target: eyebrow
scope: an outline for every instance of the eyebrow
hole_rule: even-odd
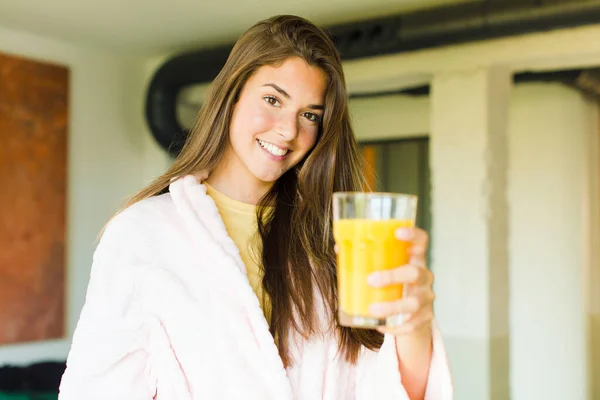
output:
[[[273,88],[283,96],[288,99],[292,98],[291,97],[286,91],[277,85],[273,83],[268,83],[262,86],[264,87],[268,86]],[[324,110],[324,106],[322,105],[317,105],[311,104],[310,103],[309,108],[317,110]]]

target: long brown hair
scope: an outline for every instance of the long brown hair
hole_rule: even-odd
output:
[[[340,57],[329,35],[323,30],[302,18],[294,16],[278,16],[257,23],[241,36],[233,48],[225,65],[212,84],[190,135],[180,154],[168,171],[131,199],[126,206],[167,191],[171,179],[204,170],[212,171],[222,158],[228,139],[230,122],[235,104],[246,82],[263,65],[281,65],[289,57],[300,57],[310,65],[320,67],[329,79],[325,100],[325,109],[317,143],[304,160],[281,177],[259,203],[257,215],[262,248],[263,286],[271,305],[270,330],[276,340],[282,360],[287,367],[293,363],[287,344],[291,334],[298,334],[307,339],[320,331],[317,308],[323,307],[330,318],[330,328],[335,329],[340,345],[340,352],[347,361],[355,363],[362,344],[372,350],[381,347],[383,336],[376,331],[352,329],[339,326],[336,321],[337,307],[337,293],[335,259],[331,212],[333,191],[355,191],[363,189],[364,181],[357,145],[350,123],[345,82]],[[315,287],[320,291],[324,304],[316,304]]]

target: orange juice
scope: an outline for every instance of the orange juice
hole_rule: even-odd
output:
[[[403,285],[396,285],[380,288],[374,288],[368,284],[367,278],[372,272],[396,268],[408,263],[408,242],[398,240],[394,235],[395,229],[414,226],[413,221],[394,219],[388,220],[342,219],[333,222],[334,239],[338,247],[337,262],[339,309],[344,313],[351,316],[369,317],[368,307],[373,303],[393,301],[401,298],[403,294]]]

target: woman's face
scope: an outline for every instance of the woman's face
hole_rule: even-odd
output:
[[[229,143],[225,157],[229,169],[233,168],[235,176],[246,181],[250,179],[261,185],[273,183],[287,171],[300,162],[316,143],[321,119],[323,114],[327,82],[326,74],[317,67],[308,65],[302,58],[288,58],[281,66],[263,66],[247,81],[234,108],[229,135]]]

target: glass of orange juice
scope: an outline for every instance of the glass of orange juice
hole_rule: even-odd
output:
[[[360,328],[375,328],[381,326],[393,326],[401,323],[401,315],[382,319],[371,316],[368,311],[370,305],[374,303],[394,301],[403,297],[404,289],[402,284],[379,288],[371,287],[366,280],[372,272],[396,268],[407,264],[409,260],[408,251],[409,243],[395,238],[395,230],[404,227],[414,228],[418,201],[417,196],[392,193],[362,192],[338,192],[333,194],[333,232],[337,250],[338,318],[341,325]]]

